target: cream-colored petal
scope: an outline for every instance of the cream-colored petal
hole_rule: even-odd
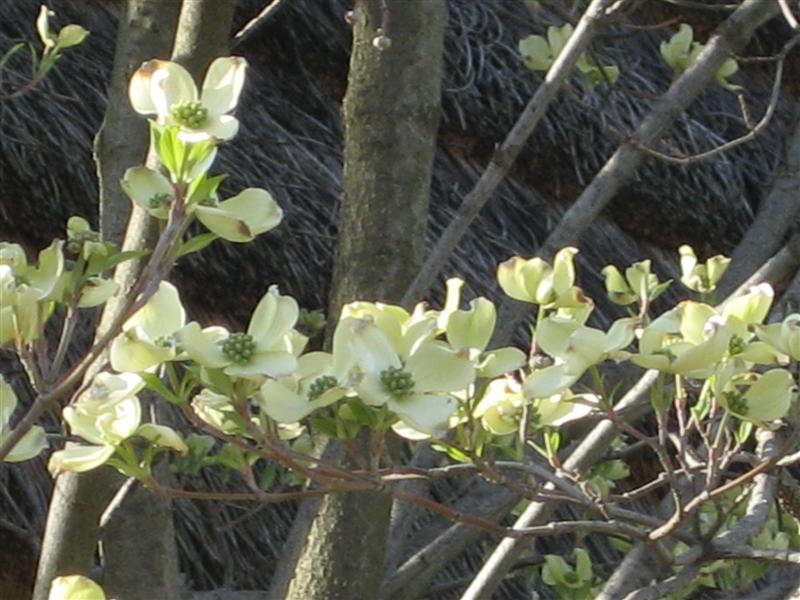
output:
[[[174,285],[166,281],[162,281],[157,291],[147,302],[128,322],[139,327],[153,341],[166,337],[172,336],[176,331],[184,326],[186,319],[186,314],[177,289]]]
[[[454,349],[474,348],[483,351],[488,344],[494,329],[497,315],[494,304],[485,298],[480,297],[470,302],[470,310],[454,310],[448,319],[446,328],[448,341]]]
[[[80,308],[94,307],[104,303],[115,294],[119,288],[118,284],[112,280],[99,277],[90,277],[82,289],[78,304]]]
[[[294,423],[306,417],[315,407],[305,398],[278,381],[269,379],[261,387],[260,394],[257,398],[261,408],[270,418],[283,423]]]
[[[229,115],[223,115],[215,117],[210,117],[207,123],[203,129],[204,133],[211,137],[221,141],[226,141],[234,138],[237,134],[240,126],[240,122],[236,117]]]
[[[523,394],[528,399],[548,397],[562,391],[575,383],[583,373],[572,373],[566,362],[541,369],[534,370],[527,378],[523,385]]]
[[[48,465],[49,470],[53,476],[65,471],[75,472],[79,473],[89,471],[102,465],[114,454],[115,450],[113,446],[107,445],[95,446],[97,445],[84,445],[67,442],[64,449],[53,453],[50,458]]]
[[[482,357],[482,361],[478,367],[480,376],[487,378],[494,378],[519,368],[525,364],[526,356],[522,351],[516,348],[506,347],[497,350],[485,353]]]
[[[390,399],[387,406],[407,424],[416,430],[436,436],[442,434],[447,430],[450,417],[458,407],[457,401],[449,396],[415,394],[402,400]]]
[[[454,351],[444,344],[437,342],[429,342],[421,346],[407,361],[405,368],[412,376],[415,386],[415,393],[422,394],[432,392],[451,392],[463,390],[473,383],[476,375],[472,362],[466,353]]]
[[[166,218],[168,211],[168,206],[164,206],[154,209],[151,203],[152,199],[162,196],[173,197],[173,190],[171,184],[161,173],[143,166],[128,168],[120,184],[123,190],[135,204],[159,218]]]
[[[186,454],[188,451],[188,447],[179,433],[168,427],[161,425],[149,423],[145,423],[137,428],[135,435],[149,440],[159,446],[169,448],[181,454]]]
[[[237,105],[245,80],[247,61],[241,57],[220,57],[213,61],[208,70],[205,77],[201,94],[201,102],[208,110],[210,115],[220,115],[232,111]]]
[[[175,336],[184,351],[191,359],[205,367],[213,369],[225,367],[232,362],[223,354],[220,343],[230,334],[222,327],[213,327],[203,330],[197,322],[191,322],[176,332]]]
[[[384,390],[381,382],[379,373],[364,373],[362,378],[359,383],[355,385],[355,390],[361,400],[366,404],[374,406],[380,406],[388,404],[393,398]]]
[[[706,325],[711,318],[717,315],[716,311],[710,305],[702,303],[690,301],[686,301],[679,304],[679,308],[681,319],[680,328],[680,332],[684,339],[694,344],[699,344],[705,341],[706,335]]]
[[[39,426],[34,426],[24,434],[20,441],[16,443],[3,460],[7,462],[19,462],[31,459],[39,455],[42,451],[48,447],[47,439],[44,430]],[[2,425],[0,422],[0,445],[4,442],[7,434],[2,433]]]
[[[153,76],[162,61],[152,60],[144,63],[135,71],[131,78],[129,86],[129,99],[134,110],[138,113],[144,115],[156,114],[158,112],[153,100],[151,93],[151,85]]]
[[[8,424],[18,404],[18,399],[11,385],[0,375],[0,433],[9,429]]]
[[[198,94],[196,84],[187,70],[177,63],[166,61],[152,61],[157,63],[157,68],[150,78],[150,92],[152,101],[160,117],[168,117],[171,107],[184,102],[193,102],[198,100]]]
[[[69,575],[55,578],[52,583],[48,600],[106,600],[106,597],[101,587],[96,583],[87,577],[79,575]]]
[[[271,286],[255,308],[248,326],[248,333],[252,336],[258,351],[270,349],[295,325],[299,316],[299,307],[295,299],[290,296],[280,294],[276,286]]]
[[[400,367],[401,363],[396,351],[381,331],[371,321],[364,319],[345,318],[340,321],[339,326],[345,329],[349,347],[341,349],[345,351],[349,351],[355,363],[366,373],[380,373],[390,367]]]
[[[225,373],[230,376],[252,379],[258,379],[265,376],[276,377],[283,377],[291,374],[295,372],[297,368],[297,359],[293,354],[286,352],[263,352],[255,354],[246,364],[231,364],[224,369]]]
[[[172,358],[172,353],[169,349],[157,346],[151,342],[137,339],[137,330],[130,330],[121,334],[113,340],[110,350],[110,363],[115,370],[139,373],[151,370],[159,364]]]

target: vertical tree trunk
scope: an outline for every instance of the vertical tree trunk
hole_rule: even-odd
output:
[[[131,214],[122,246],[126,249],[144,248],[153,235],[152,220],[141,210],[130,211],[128,198],[119,190],[119,179],[126,168],[141,162],[147,151],[147,130],[145,121],[130,110],[127,95],[127,82],[134,69],[145,60],[169,55],[185,64],[195,78],[200,79],[211,60],[227,51],[234,3],[207,0],[186,2],[181,9],[181,0],[129,0],[120,27],[106,119],[96,142],[96,156],[101,185],[101,226],[105,238],[119,240],[124,222],[117,216]],[[179,596],[178,568],[170,502],[135,487],[119,504],[103,536],[104,585],[109,594],[129,600],[175,599]],[[119,487],[121,479],[112,469],[104,468],[85,474],[65,473],[56,480],[40,558],[34,600],[46,600],[52,580],[63,574],[89,574],[97,545],[100,517]],[[122,290],[129,289],[138,274],[137,264],[132,261],[121,265],[114,274]],[[119,305],[109,301],[98,329],[99,333],[113,320]]]
[[[330,311],[332,322],[345,302],[360,298],[398,303],[423,261],[432,165],[439,119],[445,4],[443,0],[367,0],[357,3],[354,13],[354,35],[347,94],[344,101],[345,140],[343,194],[339,215],[339,234]],[[381,582],[391,502],[388,496],[371,493],[355,493],[325,497],[311,526],[286,596],[290,600],[366,599],[376,597]]]
[[[130,211],[130,200],[121,192],[119,181],[125,169],[142,161],[147,149],[147,126],[129,107],[127,96],[127,81],[133,70],[154,54],[167,55],[172,45],[180,2],[164,2],[160,0],[128,0],[125,13],[120,22],[107,113],[95,147],[100,185],[101,230],[106,238],[120,242]],[[33,599],[47,600],[52,579],[65,574],[89,574],[97,547],[100,517],[120,484],[122,478],[110,468],[102,468],[86,474],[64,473],[56,479],[45,531]],[[105,312],[109,314],[114,309],[110,306]],[[141,236],[147,231],[142,228]]]

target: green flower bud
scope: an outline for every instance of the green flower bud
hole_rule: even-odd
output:
[[[255,352],[256,348],[253,338],[250,334],[242,333],[231,333],[222,343],[222,351],[226,358],[237,364],[246,364],[252,357]]]
[[[395,398],[400,399],[410,396],[414,390],[414,380],[410,373],[399,367],[390,367],[380,373],[380,379],[383,390]]]
[[[150,197],[147,201],[147,203],[150,209],[155,210],[165,207],[170,203],[172,196],[168,193],[161,192],[163,193],[157,193]]]
[[[309,389],[308,396],[308,400],[312,402],[322,396],[324,393],[338,385],[337,378],[329,375],[323,375],[314,380]]]
[[[191,129],[197,129],[201,128],[206,124],[208,117],[208,111],[199,101],[184,101],[180,103],[173,105],[170,110],[170,114],[176,123]]]

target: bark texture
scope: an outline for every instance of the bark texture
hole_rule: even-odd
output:
[[[153,0],[129,0],[119,33],[107,115],[96,145],[96,159],[101,181],[101,225],[105,238],[114,239],[122,232],[120,216],[130,214],[129,201],[119,190],[118,180],[126,168],[145,159],[147,148],[147,129],[145,121],[130,111],[127,98],[127,82],[132,71],[142,62],[155,56],[169,56],[183,63],[196,79],[201,79],[207,65],[216,57],[226,52],[232,21],[233,3],[208,1],[188,2]],[[173,599],[179,597],[179,578],[170,501],[154,497],[139,487],[122,498],[103,536],[104,587],[109,594],[130,600]],[[33,600],[46,600],[53,578],[63,574],[89,574],[97,545],[101,515],[120,487],[121,477],[108,468],[84,474],[66,473],[57,478],[47,523]],[[131,213],[122,245],[126,251],[146,247],[153,236],[153,221],[139,209]],[[129,290],[138,275],[138,265],[131,261],[117,268],[115,279],[122,290]],[[102,334],[121,308],[123,302],[108,302],[98,329],[98,336]],[[92,377],[96,370],[90,370],[86,377]]]
[[[118,186],[125,169],[142,161],[147,151],[147,124],[131,110],[127,98],[127,81],[132,72],[140,63],[154,55],[168,56],[172,44],[180,1],[129,0],[119,30],[107,114],[95,145],[100,188],[101,231],[106,239],[120,241],[130,213],[130,202]],[[121,477],[111,469],[104,468],[84,474],[64,473],[57,478],[51,500],[36,580],[33,600],[47,600],[52,579],[63,574],[88,574],[93,564],[99,533],[100,517],[122,481]],[[161,574],[173,579],[177,572],[168,573],[159,568],[150,576],[139,580],[150,586],[147,593],[165,591],[164,599],[175,597],[168,592],[169,583],[162,580]],[[127,233],[125,247],[134,248],[147,238],[147,221],[139,216],[134,235]],[[149,521],[153,530],[171,528],[171,515],[162,510],[159,519]],[[100,326],[113,320],[114,307],[109,303]],[[143,597],[133,589],[129,598]],[[139,530],[134,539],[139,539],[146,527]],[[174,552],[174,540],[168,541]]]
[[[432,165],[440,113],[441,77],[445,8],[443,0],[369,0],[357,3],[354,13],[354,36],[347,93],[344,100],[345,139],[343,193],[339,216],[339,237],[334,269],[334,284],[329,314],[335,317],[346,302],[361,299],[398,303],[423,261]],[[326,496],[317,511],[285,598],[292,600],[362,599],[376,597],[382,578],[391,504],[390,497],[370,492]]]

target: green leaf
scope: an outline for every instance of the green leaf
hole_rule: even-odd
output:
[[[454,447],[441,443],[431,443],[431,448],[439,452],[444,453],[452,459],[461,463],[472,463],[470,457]]]
[[[182,243],[178,248],[174,258],[176,260],[182,257],[202,250],[219,238],[217,234],[210,232],[197,235]]]
[[[213,457],[215,462],[223,465],[237,471],[245,471],[248,467],[248,461],[243,450],[237,446],[230,444],[225,444],[220,452]]]
[[[277,478],[278,472],[278,467],[276,463],[269,463],[259,476],[258,481],[258,485],[261,490],[266,491],[270,489]]]
[[[152,373],[143,372],[140,375],[145,382],[147,388],[151,390],[169,402],[178,406],[186,404],[162,382],[158,376]]]
[[[337,438],[339,433],[336,420],[328,417],[323,417],[317,416],[315,417],[311,417],[309,420],[313,428],[325,435],[332,438]]]
[[[106,258],[101,267],[97,271],[98,274],[104,272],[113,268],[117,265],[121,263],[129,260],[141,258],[147,256],[151,253],[151,250],[134,250],[130,251],[125,251],[114,254]],[[97,273],[88,273],[86,275],[92,275]]]
[[[373,411],[360,400],[356,398],[347,400],[347,404],[355,421],[360,424],[370,428],[374,427],[377,421],[376,416]]]
[[[738,426],[734,433],[735,440],[739,444],[743,444],[747,441],[751,434],[754,428],[753,422],[749,421],[740,421]]]
[[[204,173],[192,179],[187,192],[187,203],[192,204],[199,203],[215,197],[219,187],[228,176],[223,174],[214,176],[209,176]]]

